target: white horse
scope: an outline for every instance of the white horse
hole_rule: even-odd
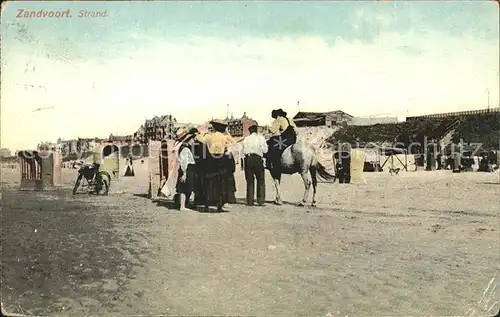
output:
[[[303,198],[298,204],[300,206],[304,206],[309,195],[311,183],[313,187],[312,203],[311,206],[316,206],[316,198],[317,176],[326,181],[335,181],[336,176],[329,173],[326,169],[317,159],[314,147],[302,140],[298,140],[296,143],[285,149],[281,156],[280,165],[278,168],[273,168],[269,169],[271,175],[274,181],[276,192],[276,198],[274,203],[280,205],[282,204],[281,193],[280,189],[281,175],[284,174],[291,175],[296,173],[300,174],[304,183],[305,187]]]

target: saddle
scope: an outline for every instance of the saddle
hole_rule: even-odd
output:
[[[281,158],[284,152],[293,146],[294,144],[290,145],[287,145],[284,149],[280,150],[276,150],[275,152],[271,154],[271,157],[268,156],[269,152],[263,156],[266,159],[265,168],[269,170],[279,168],[281,168]]]

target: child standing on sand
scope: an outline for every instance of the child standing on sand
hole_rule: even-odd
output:
[[[181,128],[177,134],[177,142],[181,144],[178,154],[179,167],[178,174],[177,184],[176,186],[177,192],[180,196],[180,211],[187,211],[186,204],[195,190],[196,179],[195,166],[195,160],[191,149],[190,142],[196,136],[189,133],[187,129]]]

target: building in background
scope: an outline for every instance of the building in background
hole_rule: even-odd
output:
[[[340,126],[348,125],[353,119],[355,117],[340,110],[335,111],[325,112],[298,112],[293,118],[294,121],[298,128],[299,127],[325,126],[327,127]]]
[[[79,153],[87,151],[91,151],[97,145],[102,143],[105,139],[95,137],[93,138],[80,138],[67,140],[63,140],[59,138],[56,143],[55,148],[63,152],[68,154],[75,153]]]
[[[384,124],[397,123],[399,122],[398,117],[353,117],[352,120],[347,123],[347,125],[356,126],[366,126],[378,124]]]
[[[77,140],[73,139],[69,140],[64,140],[60,138],[58,138],[57,143],[60,147],[62,152],[65,153],[76,153],[77,151]]]
[[[242,117],[237,119],[233,117],[229,118],[227,118],[223,121],[227,122],[228,126],[228,132],[234,137],[244,137],[248,135],[249,135],[249,133],[248,128],[252,125],[258,125],[258,123],[254,120],[246,116],[246,112],[245,111]]]
[[[185,123],[175,122],[173,123],[173,127],[174,133],[178,129],[182,127],[196,127],[197,125],[190,123]]]
[[[12,155],[11,151],[7,148],[0,148],[0,157],[11,157]]]
[[[53,151],[61,148],[61,145],[59,144],[46,141],[44,142],[39,142],[37,146],[37,150],[40,151]]]
[[[144,124],[143,123],[135,133],[133,133],[132,137],[135,142],[139,142],[144,143],[145,136],[145,132],[146,132]]]
[[[117,145],[127,145],[131,144],[133,140],[133,136],[132,135],[120,136],[116,136],[112,134],[111,133],[108,139],[108,140],[103,141],[100,143],[104,143],[109,144],[109,143]]]
[[[132,140],[145,144],[150,140],[160,141],[166,138],[170,139],[174,137],[174,130],[176,129],[177,121],[172,115],[164,115],[162,116],[156,116],[151,119],[146,119],[144,124],[131,136]]]

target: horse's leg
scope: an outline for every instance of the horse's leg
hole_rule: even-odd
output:
[[[311,175],[313,190],[312,201],[311,206],[316,207],[316,201],[317,183],[317,171],[315,166],[311,166],[309,170]]]
[[[301,172],[301,176],[304,183],[305,189],[303,197],[301,202],[298,203],[299,206],[304,206],[307,200],[307,198],[309,194],[312,181],[311,182],[311,177],[308,170]]]
[[[281,206],[282,202],[280,188],[281,174],[275,173],[271,173],[274,183],[276,191],[276,197],[274,203]]]
[[[280,181],[278,179],[274,179],[274,182],[276,190],[276,197],[274,203],[278,205],[282,205],[282,202],[280,190]]]

